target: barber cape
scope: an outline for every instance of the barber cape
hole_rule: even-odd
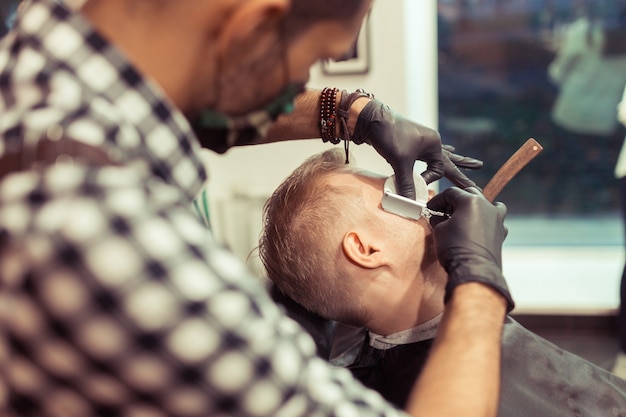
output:
[[[512,318],[507,317],[503,331],[502,350],[502,376],[499,417],[551,417],[574,416],[594,417],[605,416],[626,416],[626,381],[580,357],[566,351],[527,330]],[[357,378],[367,386],[378,391],[389,401],[400,407],[405,405],[412,387],[423,367],[433,342],[432,328],[439,326],[440,316],[423,325],[391,336],[383,337],[371,334],[367,336],[355,361],[348,367]]]

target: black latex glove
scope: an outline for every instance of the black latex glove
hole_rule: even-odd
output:
[[[454,153],[455,149],[452,145],[442,145],[443,158],[444,162],[444,176],[455,185],[463,189],[470,187],[480,188],[464,174],[458,169],[461,168],[475,170],[482,168],[483,162],[479,160]]]
[[[365,106],[359,115],[352,139],[355,144],[367,143],[374,147],[379,154],[391,165],[394,171],[396,180],[396,191],[403,196],[415,200],[415,188],[413,176],[413,168],[416,160],[421,160],[427,163],[427,169],[422,175],[427,184],[441,178],[444,174],[445,169],[440,136],[437,131],[408,120],[392,110],[386,105],[379,101],[374,99]]]
[[[413,176],[414,161],[419,160],[426,162],[427,168],[422,175],[427,184],[437,180],[444,176],[457,186],[464,188],[477,185],[460,171],[458,167],[469,169],[478,169],[482,167],[482,161],[455,154],[453,146],[441,145],[441,138],[437,131],[406,119],[378,100],[372,100],[363,109],[359,115],[352,139],[355,144],[367,143],[374,147],[379,154],[384,157],[394,170],[396,181],[396,189],[400,195],[415,200],[415,188]]]
[[[434,234],[437,253],[440,262],[448,274],[448,282],[446,288],[445,301],[449,299],[456,286],[469,282],[479,282],[487,285],[499,292],[507,300],[507,311],[511,311],[515,306],[502,273],[501,251],[503,242],[507,234],[507,230],[503,223],[507,208],[501,203],[491,204],[477,188],[460,189],[452,186],[428,201],[428,207],[437,211],[451,214],[449,219],[438,216],[431,216],[431,223],[434,228]]]

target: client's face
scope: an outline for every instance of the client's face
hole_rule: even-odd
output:
[[[382,207],[382,200],[386,177],[365,171],[345,171],[345,172],[333,174],[327,178],[330,185],[341,187],[348,187],[350,191],[360,196],[363,203],[363,213],[353,213],[355,217],[367,218],[375,220],[371,222],[361,222],[362,226],[368,228],[371,233],[392,248],[399,262],[408,262],[414,267],[424,266],[424,262],[429,263],[436,261],[431,230],[428,220],[422,217],[418,220],[413,220],[384,211]]]

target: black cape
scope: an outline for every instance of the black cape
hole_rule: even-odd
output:
[[[502,376],[499,417],[560,417],[565,416],[598,417],[606,416],[626,417],[626,381],[578,356],[564,350],[524,328],[512,318],[507,317],[503,331]],[[404,407],[411,389],[428,356],[433,340],[429,340],[396,346],[385,350],[376,349],[370,346],[367,336],[356,359],[348,368],[355,376],[367,386],[379,392],[389,401],[400,407]]]

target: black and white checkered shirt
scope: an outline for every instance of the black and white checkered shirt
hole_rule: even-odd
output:
[[[0,47],[0,156],[42,138],[66,137],[102,148],[117,165],[59,164],[11,174],[0,181],[0,304],[2,320],[0,351],[0,416],[74,417],[243,416],[390,416],[403,414],[353,380],[347,369],[334,369],[316,357],[313,340],[271,302],[261,283],[247,272],[242,263],[217,246],[190,204],[205,182],[205,173],[198,157],[198,144],[185,117],[173,107],[158,87],[138,73],[123,55],[93,30],[87,21],[52,0],[34,0]]]

